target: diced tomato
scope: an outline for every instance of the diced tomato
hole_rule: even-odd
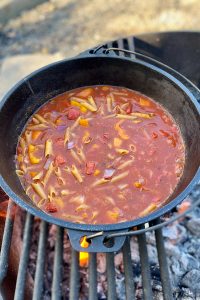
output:
[[[88,175],[92,175],[94,173],[96,164],[94,161],[90,161],[86,163],[86,174]]]
[[[51,203],[49,203],[45,206],[45,210],[49,213],[54,213],[58,211],[58,210],[55,204]]]
[[[80,115],[80,111],[79,110],[74,108],[70,108],[67,113],[67,118],[70,120],[76,120]]]
[[[170,136],[169,133],[161,129],[162,130],[159,130],[162,135],[166,137],[169,137]]]
[[[61,155],[57,155],[55,159],[55,164],[58,165],[66,163],[66,159],[62,156]]]
[[[157,139],[158,138],[158,134],[154,132],[152,134],[152,138],[155,139]]]
[[[168,137],[168,139],[173,147],[176,147],[176,140],[173,136],[169,136],[171,137]]]

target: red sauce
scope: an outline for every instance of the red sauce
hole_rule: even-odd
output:
[[[55,217],[74,222],[96,224],[121,222],[134,219],[150,213],[165,203],[174,190],[179,181],[183,171],[185,158],[185,149],[179,128],[168,112],[150,98],[135,91],[120,87],[106,86],[93,86],[72,90],[56,97],[41,107],[29,120],[19,140],[16,158],[17,173],[26,192],[33,201],[43,210]]]

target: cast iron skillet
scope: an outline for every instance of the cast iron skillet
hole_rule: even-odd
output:
[[[67,228],[72,245],[77,250],[84,250],[80,245],[80,237],[103,230],[103,234],[93,239],[91,244],[87,251],[90,252],[109,252],[116,251],[124,244],[125,236],[115,238],[114,243],[109,249],[104,242],[105,235],[115,232],[129,231],[133,227],[153,220],[169,212],[175,207],[186,197],[200,177],[199,163],[200,161],[200,112],[197,98],[200,98],[200,93],[194,86],[195,95],[191,91],[189,82],[176,72],[174,77],[167,72],[164,66],[161,68],[140,59],[132,59],[125,57],[119,57],[113,53],[106,54],[102,52],[98,54],[92,53],[88,51],[77,57],[54,63],[43,68],[33,73],[22,80],[13,88],[12,88],[2,100],[0,105],[0,185],[4,190],[16,203],[29,212],[48,222],[56,224]],[[55,218],[37,208],[25,193],[15,172],[15,163],[14,159],[18,138],[24,126],[31,115],[44,103],[53,97],[66,91],[79,87],[90,85],[108,85],[121,86],[136,90],[147,95],[162,104],[172,115],[180,127],[185,142],[186,150],[186,162],[184,171],[181,181],[166,205],[154,212],[144,217],[132,221],[115,224],[90,225],[84,224],[78,224]]]

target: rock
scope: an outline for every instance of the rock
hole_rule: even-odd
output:
[[[148,246],[147,244],[148,254],[150,264],[156,264],[158,263],[158,259],[156,247],[152,245],[149,244]]]
[[[196,292],[200,293],[200,270],[194,269],[190,271],[182,278],[181,283],[184,287],[189,287],[192,291],[196,293]]]
[[[174,223],[171,225],[163,228],[163,236],[169,239],[174,243],[179,243],[185,241],[187,238],[187,233],[185,227],[184,227],[179,224],[174,224]]]
[[[179,258],[181,270],[182,269],[186,271],[188,271],[194,269],[198,269],[199,267],[199,261],[192,256],[188,254],[184,253],[182,253],[180,258]]]
[[[124,277],[117,277],[116,280],[116,291],[118,299],[122,300],[126,300],[125,287],[124,281]]]
[[[186,225],[187,227],[190,231],[190,232],[196,236],[200,237],[200,218],[196,218],[194,219],[190,219],[187,223]]]

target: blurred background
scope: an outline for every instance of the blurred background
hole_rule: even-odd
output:
[[[145,1],[137,0],[50,0],[0,0],[0,77],[1,83],[0,92],[0,96],[16,81],[33,70],[52,61],[75,55],[86,49],[109,40],[113,40],[121,37],[149,32],[164,31],[189,30],[199,31],[200,27],[200,0],[170,0],[166,1],[154,0]]]

